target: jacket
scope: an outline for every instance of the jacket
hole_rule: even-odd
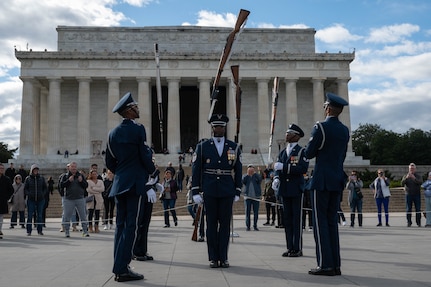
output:
[[[255,194],[254,198],[260,198],[262,195],[261,185],[262,181],[262,176],[258,173],[254,173],[253,175],[249,176],[248,174],[244,175],[242,179],[242,183],[244,184],[244,197],[250,197],[249,191],[250,189],[250,185],[253,185]]]
[[[8,200],[13,193],[14,191],[11,180],[10,178],[4,175],[0,175],[0,214],[7,214],[8,212]]]
[[[24,191],[25,195],[28,199],[33,201],[37,201],[37,202],[45,199],[45,196],[48,191],[46,182],[43,176],[39,175],[30,174],[25,180],[24,187]]]

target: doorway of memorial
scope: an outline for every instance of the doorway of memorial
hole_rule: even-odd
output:
[[[168,90],[166,86],[162,86],[162,106],[163,126],[162,124],[163,129],[161,134],[159,115],[159,107],[158,103],[156,87],[154,86],[151,93],[151,137],[152,141],[151,146],[155,153],[164,153],[167,149],[167,137],[166,133],[167,129],[167,110]]]
[[[200,123],[199,120],[199,89],[195,86],[184,86],[180,88],[180,123],[181,145],[181,151],[187,152],[191,146],[194,150],[199,140],[199,125],[207,125],[207,121]],[[225,87],[219,87],[219,91],[218,100],[213,113],[226,113],[226,91]],[[210,106],[208,106],[205,112],[209,114]]]

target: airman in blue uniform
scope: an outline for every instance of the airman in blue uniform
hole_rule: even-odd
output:
[[[309,163],[304,154],[304,148],[298,145],[299,139],[303,137],[304,133],[300,127],[295,124],[290,124],[286,134],[287,147],[280,152],[277,162],[274,163],[275,174],[273,184],[273,189],[277,190],[282,199],[284,212],[284,223],[287,251],[282,254],[283,257],[299,257],[303,255],[302,250],[302,218],[301,214],[303,202],[304,182],[304,175],[307,171]]]
[[[146,143],[146,134],[145,127],[134,120],[139,117],[139,110],[137,104],[133,99],[131,94],[127,93],[121,98],[112,111],[124,117],[122,123],[112,130],[109,134],[106,157],[106,165],[115,175],[109,196],[115,198],[117,212],[116,217],[116,227],[114,243],[114,259],[113,272],[115,275],[115,280],[119,282],[144,279],[143,275],[133,272],[128,265],[131,261],[138,227],[137,224],[142,212],[141,208],[143,205],[141,202],[147,194],[148,199],[144,200],[156,199],[154,191],[149,185],[146,185],[149,175],[155,173],[156,169],[152,160],[152,151]]]
[[[328,92],[324,108],[327,117],[324,122],[317,122],[312,130],[311,137],[305,151],[305,156],[309,159],[316,158],[315,166],[313,176],[311,180],[311,195],[313,219],[313,226],[316,248],[317,268],[310,269],[308,274],[317,275],[324,275],[328,276],[341,275],[340,264],[341,266],[337,213],[339,209],[340,199],[347,177],[343,169],[343,165],[346,155],[349,138],[349,131],[347,127],[339,121],[338,117],[348,102],[339,96]]]
[[[192,185],[193,199],[195,203],[199,204],[203,201],[206,212],[207,228],[207,240],[208,254],[211,268],[221,267],[225,268],[229,268],[228,253],[228,247],[230,235],[230,225],[232,214],[233,202],[239,200],[242,184],[242,173],[241,152],[239,146],[235,143],[225,138],[226,125],[229,120],[227,116],[215,114],[211,117],[210,121],[213,133],[213,137],[198,144],[193,155],[192,176]],[[203,191],[203,199],[199,194]]]

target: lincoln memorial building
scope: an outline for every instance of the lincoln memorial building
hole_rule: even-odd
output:
[[[20,144],[18,162],[44,161],[53,163],[64,160],[65,150],[75,159],[85,159],[103,156],[109,131],[120,123],[122,117],[112,112],[112,108],[125,93],[130,92],[139,104],[141,117],[137,120],[146,126],[148,144],[159,154],[164,147],[172,154],[194,148],[199,140],[211,137],[211,129],[207,121],[210,107],[210,97],[213,83],[230,28],[183,26],[144,27],[140,28],[118,27],[80,27],[58,26],[58,51],[15,51],[16,58],[21,62],[21,79],[23,83]],[[231,57],[224,69],[219,85],[219,94],[214,113],[226,113],[230,119],[227,128],[227,138],[234,140],[236,129],[235,87],[230,69],[230,65],[239,65],[239,73],[242,96],[239,142],[245,155],[255,148],[265,164],[268,157],[272,104],[273,77],[280,77],[279,94],[271,158],[275,158],[284,145],[285,131],[290,123],[297,123],[306,134],[299,144],[306,145],[315,122],[324,120],[323,104],[326,92],[331,92],[349,100],[350,63],[354,60],[354,53],[315,53],[315,29],[264,29],[246,28],[236,39]],[[159,47],[163,108],[163,132],[161,137],[159,125],[156,84],[156,66],[154,48],[156,42]],[[346,164],[370,163],[354,155],[350,141]],[[339,119],[350,128],[350,111],[347,105]]]

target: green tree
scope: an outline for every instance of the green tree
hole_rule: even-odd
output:
[[[4,163],[8,162],[8,160],[13,158],[14,154],[18,149],[19,148],[17,148],[10,150],[8,149],[8,145],[2,142],[0,142],[0,162]]]
[[[384,131],[379,125],[373,124],[360,124],[358,128],[352,134],[352,146],[353,150],[356,154],[361,156],[365,159],[371,159],[371,149],[372,141],[377,133]]]

